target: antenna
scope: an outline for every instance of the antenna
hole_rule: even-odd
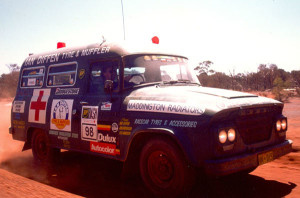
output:
[[[123,24],[124,40],[125,40],[125,28],[124,15],[123,4],[123,0],[121,0],[122,10]]]
[[[102,41],[100,45],[101,46],[105,41],[106,43],[106,40],[104,36],[102,34]]]

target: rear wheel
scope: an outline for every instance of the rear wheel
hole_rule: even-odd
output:
[[[141,176],[145,184],[150,191],[157,196],[165,197],[166,196],[168,197],[181,196],[189,192],[194,182],[195,175],[192,168],[188,166],[188,164],[179,148],[171,141],[168,139],[160,138],[156,138],[151,140],[146,144],[142,150],[141,154],[140,163],[140,168]]]
[[[35,162],[43,164],[47,164],[52,162],[59,157],[60,150],[55,148],[52,148],[50,147],[48,138],[45,132],[41,130],[35,130],[33,133],[31,142],[33,157],[34,155]]]

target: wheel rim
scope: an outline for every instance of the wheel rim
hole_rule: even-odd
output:
[[[47,140],[46,138],[43,134],[39,133],[36,137],[34,142],[35,152],[37,156],[38,159],[42,160],[46,159],[46,158],[48,154],[47,144]]]
[[[154,184],[159,187],[162,188],[163,188],[167,187],[170,183],[173,177],[174,173],[174,168],[172,163],[170,159],[170,157],[161,151],[158,151],[151,153],[148,159],[148,168],[149,176]]]

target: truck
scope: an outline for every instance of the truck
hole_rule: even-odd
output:
[[[247,93],[201,86],[193,68],[188,65],[188,57],[151,50],[133,49],[129,46],[113,43],[103,42],[79,47],[60,47],[53,51],[37,54],[32,54],[26,58],[20,70],[19,81],[15,97],[12,104],[10,133],[15,140],[25,141],[23,150],[32,149],[34,160],[42,164],[49,163],[58,157],[61,149],[90,154],[123,162],[125,170],[138,170],[145,185],[154,195],[161,196],[181,195],[189,191],[195,180],[196,171],[200,171],[210,176],[222,176],[242,172],[250,172],[260,165],[267,163],[292,151],[292,141],[285,138],[288,127],[287,119],[283,114],[283,103],[275,100]]]

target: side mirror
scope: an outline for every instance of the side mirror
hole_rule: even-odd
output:
[[[113,89],[113,81],[111,80],[106,80],[104,84],[104,89],[105,93],[112,93]]]

